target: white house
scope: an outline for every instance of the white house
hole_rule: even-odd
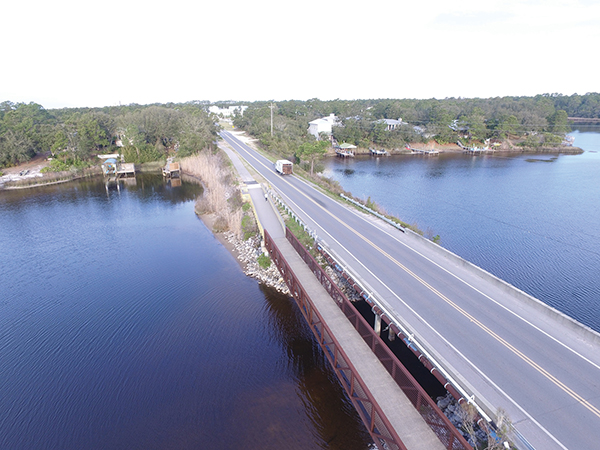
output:
[[[244,111],[249,107],[245,106],[230,106],[227,108],[220,108],[217,106],[210,106],[209,108],[209,112],[217,115],[221,115],[224,117],[232,117],[237,109],[242,116]]]
[[[398,120],[392,119],[381,119],[377,121],[377,122],[385,124],[386,126],[387,131],[391,131],[394,130],[402,125],[402,120],[400,117]]]
[[[309,125],[308,132],[314,136],[318,141],[321,133],[332,134],[332,126],[334,126],[336,119],[335,115],[332,112],[329,116],[311,121],[310,120]]]

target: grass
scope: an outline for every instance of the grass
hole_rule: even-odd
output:
[[[303,246],[311,253],[313,257],[317,258],[318,254],[315,245],[315,240],[304,230],[300,224],[291,218],[285,219],[285,224]]]
[[[243,234],[243,239],[246,240],[258,233],[258,227],[255,219],[252,213],[245,213],[242,218],[241,223],[242,230]]]

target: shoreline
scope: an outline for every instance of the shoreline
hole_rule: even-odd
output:
[[[268,268],[261,268],[258,262],[258,258],[262,253],[261,247],[262,237],[258,234],[246,240],[239,239],[231,232],[218,232],[214,231],[213,227],[215,220],[214,214],[195,214],[201,220],[213,235],[230,253],[235,259],[246,276],[254,278],[261,284],[274,289],[286,295],[290,295],[290,291],[278,270],[272,262]]]
[[[574,146],[546,147],[533,148],[531,147],[519,147],[514,146],[504,149],[495,149],[481,154],[484,155],[490,155],[498,154],[502,155],[525,154],[567,154],[572,155],[585,153],[585,150]],[[427,150],[437,150],[440,154],[444,153],[451,154],[468,154],[464,150],[457,145],[452,144],[431,146],[426,144],[421,144],[417,147]],[[394,149],[388,150],[389,156],[408,155],[414,154],[413,152],[403,149]],[[370,149],[358,148],[354,150],[354,156],[371,156]],[[328,157],[336,157],[337,155],[333,149],[329,149],[325,156]]]

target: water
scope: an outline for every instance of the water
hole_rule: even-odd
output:
[[[575,145],[585,149],[581,155],[550,155],[546,154],[470,156],[461,154],[442,154],[438,157],[426,157],[409,155],[380,158],[331,159],[327,161],[325,174],[339,181],[344,189],[363,199],[370,197],[388,212],[422,229],[428,237],[439,235],[443,246],[470,261],[594,329],[600,332],[600,284],[597,279],[600,269],[600,129],[573,132]]]
[[[269,449],[292,448],[365,449],[370,439],[292,301],[245,276],[236,261],[193,213],[193,198],[200,193],[200,187],[186,183],[175,189],[164,184],[161,177],[139,176],[136,185],[106,192],[101,179],[0,194],[0,449],[201,449],[220,448]]]

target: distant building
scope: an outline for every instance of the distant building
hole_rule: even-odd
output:
[[[325,133],[331,135],[332,131],[332,127],[336,124],[337,117],[333,113],[328,116],[323,118],[313,120],[309,122],[308,132],[314,136],[318,141],[320,137],[320,133]]]
[[[220,108],[217,106],[210,106],[209,108],[209,112],[217,115],[221,115],[224,117],[229,117],[233,116],[236,110],[241,114],[239,115],[243,115],[243,112],[249,107],[245,106],[241,105],[242,106],[230,106],[227,108]]]
[[[375,122],[385,124],[386,126],[387,131],[392,131],[401,126],[403,122],[401,118],[397,119],[399,120],[391,119],[381,119]]]

